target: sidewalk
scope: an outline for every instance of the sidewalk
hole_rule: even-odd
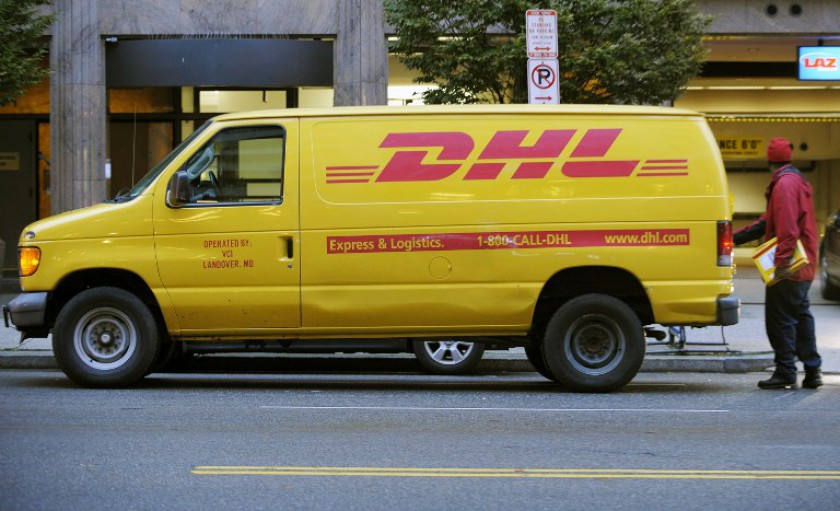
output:
[[[764,332],[763,313],[764,287],[755,270],[740,260],[735,281],[735,292],[742,299],[741,320],[737,325],[726,327],[686,328],[687,344],[683,352],[665,346],[650,346],[642,371],[681,372],[751,372],[762,371],[772,366],[772,353]],[[315,370],[400,371],[420,371],[412,354],[290,354],[256,354],[218,355],[197,357],[201,369],[218,370],[230,365],[256,370]],[[52,369],[57,367],[51,351],[51,339],[31,339],[20,345],[18,332],[12,328],[6,328],[0,321],[0,368]],[[819,350],[823,360],[823,372],[840,374],[840,303],[822,300],[816,282],[811,291],[812,311],[815,317]],[[487,351],[478,368],[479,372],[515,372],[534,371],[521,348],[499,351]],[[6,280],[0,292],[0,304],[5,304],[15,296],[14,283]]]

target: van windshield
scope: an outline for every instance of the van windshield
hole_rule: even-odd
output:
[[[121,190],[114,198],[111,202],[125,202],[132,199],[141,194],[182,151],[209,126],[210,121],[207,121],[185,139],[174,149],[156,165],[131,188]]]

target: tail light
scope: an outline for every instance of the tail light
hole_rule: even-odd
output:
[[[717,224],[717,265],[725,267],[733,265],[733,252],[734,244],[733,239],[732,226],[730,221],[719,221]]]

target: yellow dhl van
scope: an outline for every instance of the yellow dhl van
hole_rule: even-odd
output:
[[[174,353],[212,346],[214,350],[275,349],[327,339],[340,343],[427,339],[456,339],[523,348],[539,373],[577,391],[610,391],[633,379],[645,356],[644,325],[730,325],[738,322],[739,300],[734,297],[730,201],[722,163],[712,135],[702,115],[669,107],[505,106],[283,110],[222,115],[202,126],[128,191],[102,204],[54,216],[26,227],[20,239],[21,293],[3,312],[26,337],[52,335],[57,364],[76,383],[92,386],[124,386],[144,377]]]

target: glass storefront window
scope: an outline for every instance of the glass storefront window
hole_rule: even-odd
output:
[[[27,88],[24,94],[16,99],[15,101],[6,105],[0,106],[0,114],[49,114],[50,104],[49,77]]]
[[[158,113],[171,113],[175,111],[175,89],[169,88],[138,88],[136,89],[108,89],[109,112],[113,114]]]
[[[306,87],[302,87],[298,89],[299,101],[299,106],[302,108],[328,108],[333,106],[334,100],[334,88]]]
[[[438,87],[431,85],[389,85],[387,90],[389,106],[403,106],[408,105],[417,106],[425,104],[422,95],[423,92]]]
[[[283,90],[199,90],[199,113],[222,113],[253,110],[280,109],[287,107],[287,93]]]

